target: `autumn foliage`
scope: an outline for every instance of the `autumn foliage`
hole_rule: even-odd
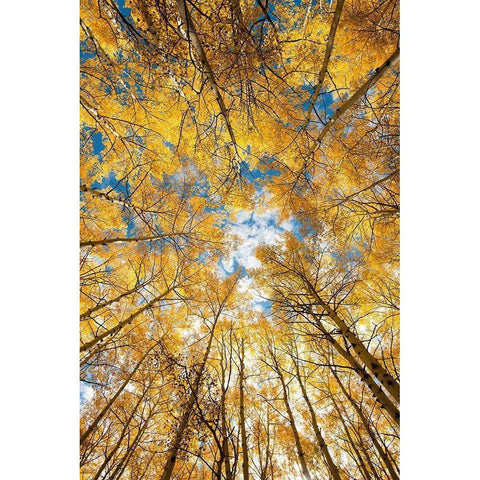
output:
[[[80,207],[80,359],[82,388],[80,438],[81,478],[87,480],[194,479],[257,480],[296,479],[399,479],[399,471],[399,37],[399,3],[395,0],[247,0],[81,0],[80,38],[81,48],[80,95],[81,114]],[[268,218],[271,236],[253,236],[256,218]],[[233,228],[248,216],[246,232]],[[241,255],[248,246],[252,259],[243,263]]]

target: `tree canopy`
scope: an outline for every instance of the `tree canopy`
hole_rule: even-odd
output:
[[[81,387],[80,472],[82,480],[159,479],[164,480],[399,479],[399,206],[399,2],[395,0],[80,0],[80,300],[80,373]]]

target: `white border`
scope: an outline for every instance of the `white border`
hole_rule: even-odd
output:
[[[2,451],[0,465],[0,479],[78,479],[78,424],[79,412],[78,359],[78,120],[78,2],[50,1],[3,2],[2,9],[1,47],[1,137],[1,219],[2,286],[0,366]]]
[[[401,0],[401,86],[402,202],[401,225],[401,292],[402,308],[401,333],[402,401],[401,474],[403,480],[446,480],[480,478],[475,461],[478,451],[479,414],[477,343],[480,322],[476,303],[479,296],[479,280],[478,197],[480,193],[479,169],[480,155],[476,143],[479,137],[477,116],[479,111],[478,26],[480,9],[478,2],[462,2]]]

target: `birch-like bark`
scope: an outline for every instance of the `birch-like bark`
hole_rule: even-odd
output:
[[[360,434],[360,433],[357,432],[355,428],[351,428],[355,433],[359,441],[359,447],[362,453],[366,463],[368,466],[369,470],[373,475],[373,477],[377,480],[383,480],[380,476],[375,466],[372,461],[372,457],[371,455],[365,447],[364,442]]]
[[[361,97],[365,95],[370,88],[375,85],[382,76],[387,72],[389,68],[395,65],[399,61],[400,55],[400,48],[398,47],[392,55],[380,66],[374,72],[348,100],[339,107],[324,127],[316,139],[319,145],[324,138],[341,116],[345,114],[353,105],[359,101]],[[314,151],[316,147],[313,147],[310,154]]]
[[[187,232],[174,232],[166,234],[160,234],[151,236],[129,237],[124,237],[108,238],[97,240],[87,240],[80,242],[80,247],[94,247],[100,245],[106,245],[118,243],[129,243],[138,242],[159,240],[164,239],[182,237],[190,237],[194,234]]]
[[[267,480],[268,470],[271,459],[272,453],[270,447],[270,421],[269,410],[267,410],[267,416],[266,421],[267,425],[265,430],[266,434],[266,441],[264,447],[261,443],[259,438],[257,444],[258,455],[260,466],[260,480]],[[262,454],[263,450],[265,455],[264,461],[262,461]]]
[[[375,381],[373,377],[357,362],[355,358],[336,341],[328,332],[317,316],[317,320],[316,324],[325,337],[332,345],[335,349],[349,364],[360,377],[370,390],[375,398],[378,400],[394,422],[398,425],[400,418],[400,414],[398,409]]]
[[[167,456],[167,460],[160,480],[169,480],[172,475],[183,438],[197,397],[204,369],[210,353],[216,321],[215,322],[211,331],[209,341],[202,361],[199,369],[197,373],[193,384],[192,389],[178,425],[175,437]]]
[[[314,287],[308,279],[302,277],[310,292],[321,307],[340,330],[344,338],[347,340],[366,367],[371,373],[383,386],[392,396],[398,403],[400,400],[400,387],[398,383],[386,369],[381,364],[367,349],[356,335],[353,334],[345,323],[340,317],[319,295]]]
[[[94,197],[100,198],[109,202],[123,207],[127,207],[131,209],[136,212],[157,214],[159,215],[166,214],[167,212],[156,210],[152,210],[148,208],[144,208],[140,206],[127,201],[121,200],[113,197],[108,193],[103,192],[95,189],[90,188],[82,184],[80,188],[80,192],[85,192],[90,194]]]

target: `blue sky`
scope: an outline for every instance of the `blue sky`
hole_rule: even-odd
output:
[[[320,115],[322,119],[325,123],[333,115],[334,111],[332,105],[335,101],[335,99],[332,92],[321,89],[318,97],[316,101],[314,106],[316,112]],[[308,92],[308,98],[306,98],[302,105],[302,109],[305,114],[307,112],[310,105],[310,100],[314,92],[316,87],[316,83],[311,85],[307,84],[302,85],[302,90]],[[312,109],[312,113],[311,122],[319,121]]]

